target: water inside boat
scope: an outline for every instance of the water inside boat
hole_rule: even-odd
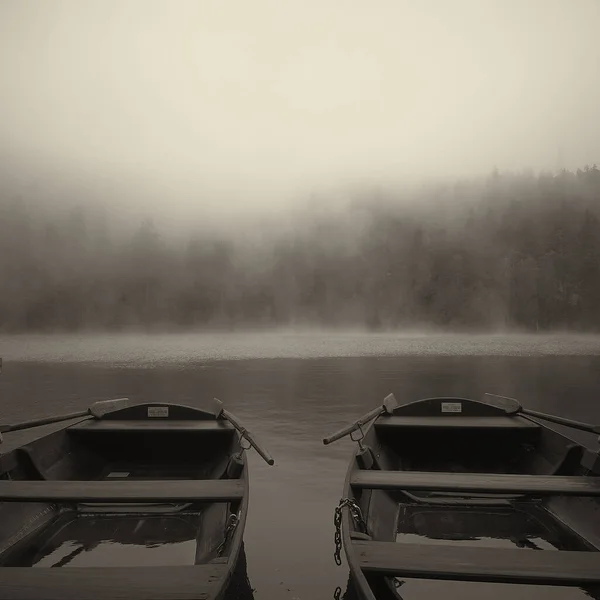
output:
[[[520,503],[510,507],[440,507],[417,505],[400,505],[400,511],[396,539],[397,543],[411,543],[477,547],[508,548],[527,550],[592,550],[590,546],[568,529],[562,527],[539,506],[531,503]]]
[[[194,565],[196,552],[196,537],[201,516],[197,513],[164,516],[134,515],[80,515],[66,514],[60,517],[29,545],[25,552],[14,557],[14,563],[9,562],[6,566],[59,567],[116,567]]]

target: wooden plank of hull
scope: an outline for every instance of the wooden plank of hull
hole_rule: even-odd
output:
[[[535,551],[488,548],[435,546],[389,542],[369,542],[357,541],[352,543],[352,549],[358,557],[360,568],[365,572],[373,572],[391,576],[470,581],[551,585],[579,585],[600,583],[600,552],[546,551]]]
[[[0,600],[209,600],[217,597],[226,582],[227,564],[207,564],[191,566],[115,568],[111,567],[85,568],[38,568],[6,567],[0,568]]]
[[[356,470],[351,474],[350,483],[353,488],[393,490],[413,490],[437,492],[489,493],[511,494],[590,496],[600,496],[600,477],[566,476],[552,476],[500,474],[452,473],[436,472]]]
[[[244,480],[179,480],[157,481],[140,480],[134,481],[123,480],[119,481],[38,481],[16,480],[14,481],[0,481],[0,501],[37,502],[116,502],[120,503],[139,502],[198,502],[203,501],[220,502],[241,500],[244,495]]]

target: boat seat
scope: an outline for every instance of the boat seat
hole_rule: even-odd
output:
[[[146,502],[199,502],[203,501],[220,502],[241,500],[244,494],[244,481],[220,479],[221,480],[159,480],[155,481],[141,480],[130,481],[126,480],[76,481],[38,481],[24,480],[0,481],[0,501],[35,502],[79,502],[83,503],[106,502],[131,503]]]
[[[215,599],[220,591],[222,582],[227,573],[227,565],[217,563],[191,566],[153,567],[115,567],[42,568],[0,567],[0,600],[184,600]]]
[[[443,429],[447,430],[458,429],[508,430],[519,431],[535,431],[540,429],[540,425],[529,420],[518,416],[457,416],[450,415],[446,416],[380,416],[375,422],[375,428],[380,429],[398,428],[403,429]]]
[[[197,432],[201,431],[206,432],[231,432],[236,429],[227,421],[223,420],[183,420],[161,419],[149,419],[145,420],[87,420],[72,426],[66,431],[71,432],[88,432],[92,433],[111,432],[123,432],[127,433],[143,431],[153,432],[160,431],[178,432],[189,431]]]
[[[454,473],[407,471],[356,470],[351,476],[350,483],[353,488],[395,490],[413,490],[443,492],[487,493],[514,494],[588,496],[600,496],[600,477],[504,474]]]
[[[374,572],[391,576],[452,580],[565,586],[600,583],[600,552],[588,551],[530,551],[515,549],[481,548],[477,547],[451,547],[440,545],[427,545],[390,542],[356,541],[351,544],[358,557],[360,568],[366,572]]]

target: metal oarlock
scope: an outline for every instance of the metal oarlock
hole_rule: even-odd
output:
[[[354,438],[352,434],[354,433],[352,431],[350,434],[350,439],[358,443],[359,449],[362,452],[366,451],[365,450],[362,440],[365,438],[362,426],[359,422],[358,425],[357,429],[360,433],[360,437]]]
[[[250,441],[246,438],[245,433],[240,433],[240,451],[234,456],[238,459],[241,460],[244,452],[252,448],[252,443],[251,445]],[[247,445],[244,444],[244,440],[245,441]]]

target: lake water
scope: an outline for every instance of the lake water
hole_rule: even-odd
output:
[[[400,402],[429,396],[454,395],[480,398],[486,391],[518,398],[527,407],[600,423],[600,338],[595,336],[457,335],[369,335],[354,333],[286,333],[135,335],[28,336],[0,337],[0,355],[5,360],[0,382],[0,419],[5,422],[83,408],[97,400],[124,396],[145,401],[168,401],[203,406],[216,396],[248,426],[275,458],[276,464],[270,468],[252,450],[249,454],[251,485],[250,507],[245,536],[248,575],[256,600],[331,599],[337,586],[347,588],[347,566],[337,567],[333,559],[333,511],[339,500],[353,443],[346,439],[325,448],[321,439],[375,407],[392,391]],[[439,597],[453,586],[431,584],[425,597],[416,593],[405,598]],[[578,438],[591,444],[595,441],[582,434]],[[556,594],[544,594],[545,599],[562,597]]]

